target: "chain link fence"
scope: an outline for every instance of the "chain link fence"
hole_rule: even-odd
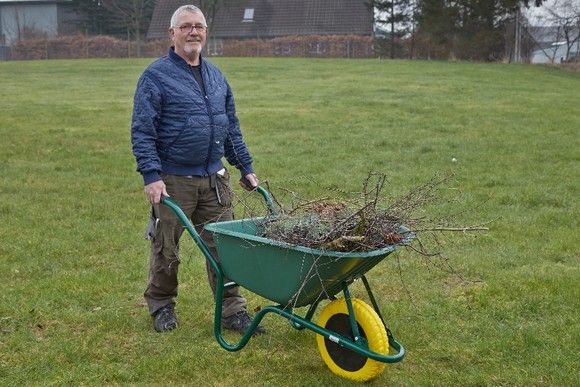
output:
[[[32,60],[55,59],[96,58],[117,58],[148,57],[157,55],[158,52],[165,51],[167,46],[167,42],[155,41],[138,44],[135,42],[130,42],[107,36],[103,36],[87,37],[79,35],[72,36],[64,36],[49,38],[43,38],[24,40],[18,42],[12,46],[7,48],[4,60]]]
[[[357,36],[316,36],[293,36],[271,39],[247,39],[243,40],[229,39],[209,39],[206,48],[206,55],[213,56],[272,57],[315,57],[338,58],[366,58],[375,56],[373,49],[373,41],[371,37]],[[158,57],[165,54],[171,43],[169,40],[159,40],[137,43],[106,36],[87,37],[80,35],[40,38],[19,41],[12,46],[0,46],[0,60],[32,60],[55,59]]]

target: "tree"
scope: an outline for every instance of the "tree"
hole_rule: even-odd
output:
[[[225,0],[199,0],[199,7],[202,11],[206,19],[206,21],[209,30],[211,30],[217,13],[222,6]]]
[[[547,20],[549,24],[558,27],[559,35],[561,34],[566,43],[566,60],[570,60],[570,52],[574,44],[580,41],[580,3],[574,0],[555,0],[552,6],[544,6],[548,14]]]
[[[108,28],[107,17],[108,11],[103,6],[101,0],[73,0],[73,8],[77,14],[81,16],[79,24],[86,35],[101,35],[109,33]]]
[[[108,10],[110,19],[126,29],[128,40],[130,40],[132,36],[137,43],[137,56],[141,55],[141,47],[142,37],[150,22],[153,10],[155,4],[155,0],[100,0],[106,10]]]
[[[456,31],[456,8],[446,0],[423,0],[419,2],[416,16],[417,24],[416,36],[422,47],[423,55],[426,59],[439,58],[447,58],[451,55],[454,38]]]
[[[413,16],[411,0],[372,0],[371,5],[378,14],[378,17],[374,19],[376,23],[386,25],[389,30],[389,44],[388,46],[390,59],[394,59],[397,51],[401,51],[401,45],[398,41],[409,33]]]
[[[417,25],[418,35],[428,58],[432,56],[443,59],[450,58],[491,61],[501,59],[505,54],[506,41],[513,38],[505,33],[508,27],[518,15],[521,6],[540,5],[543,0],[503,0],[488,1],[476,0],[421,0],[419,5]]]

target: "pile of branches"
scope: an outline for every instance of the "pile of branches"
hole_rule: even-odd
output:
[[[258,235],[274,240],[322,250],[346,252],[367,252],[406,242],[405,234],[409,232],[417,233],[427,231],[469,231],[486,230],[486,227],[449,227],[443,219],[435,219],[417,214],[436,201],[441,188],[452,176],[436,177],[386,204],[382,192],[385,187],[386,175],[371,172],[364,181],[362,192],[357,193],[356,197],[350,200],[322,199],[301,202],[287,211],[276,201],[281,210],[281,215],[263,222]]]

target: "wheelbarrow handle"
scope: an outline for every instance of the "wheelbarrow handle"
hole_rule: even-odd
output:
[[[223,273],[220,266],[217,262],[217,259],[213,256],[208,247],[177,203],[171,198],[163,195],[161,199],[161,204],[165,205],[171,208],[184,226],[204,255],[220,279],[219,280],[223,282]],[[276,213],[271,197],[267,190],[260,186],[259,186],[254,189],[259,192],[263,197],[270,212],[270,217],[275,217]]]
[[[254,319],[250,328],[244,335],[240,343],[233,345],[229,344],[224,338],[221,333],[221,323],[223,296],[224,289],[228,285],[224,285],[224,273],[217,259],[213,256],[208,247],[185,214],[174,200],[166,196],[161,198],[161,204],[165,205],[171,208],[183,224],[186,229],[209,263],[216,275],[215,309],[214,316],[214,333],[220,345],[224,348],[230,351],[236,351],[242,348],[247,343],[263,316],[265,312],[259,313],[257,317],[259,317]],[[276,214],[271,197],[267,190],[259,186],[254,189],[259,192],[265,200],[271,215],[273,218]]]
[[[218,267],[217,260],[213,256],[205,243],[187,216],[182,210],[176,202],[171,198],[166,196],[162,196],[160,203],[172,209],[176,216],[178,217],[185,228],[189,233],[194,240],[197,245],[210,262],[211,266],[216,270],[221,272],[221,269],[217,268]]]
[[[253,187],[248,179],[244,176],[242,176],[239,181],[242,186],[248,191],[252,191],[256,190],[262,195],[265,201],[269,211],[271,217],[276,217],[276,212],[274,208],[273,203],[271,196],[266,189],[260,186]]]
[[[189,231],[196,242],[201,239],[195,230],[190,223],[188,218],[183,212],[175,201],[167,196],[162,196],[161,203],[171,208]],[[258,186],[254,189],[261,194],[268,208],[271,217],[276,217],[276,211],[271,196],[267,190],[260,186]],[[204,244],[202,241],[201,243],[203,246]]]
[[[268,191],[264,188],[260,186],[257,186],[256,189],[262,196],[268,208],[271,217],[275,217],[277,214],[275,209],[274,206],[272,198]]]

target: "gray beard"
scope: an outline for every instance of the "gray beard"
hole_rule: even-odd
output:
[[[196,48],[187,45],[184,47],[184,51],[189,55],[194,53],[198,55],[201,53],[202,49],[201,45]]]

